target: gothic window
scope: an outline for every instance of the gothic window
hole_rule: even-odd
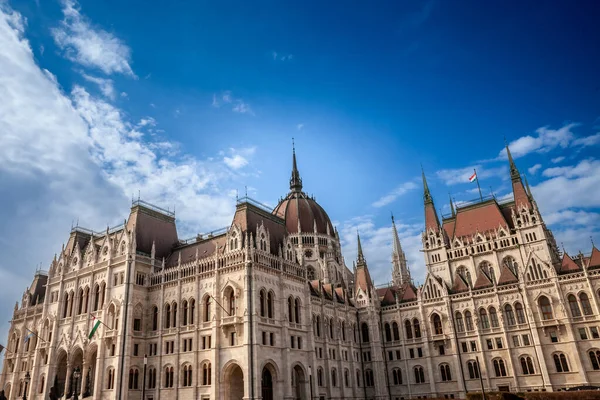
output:
[[[272,292],[270,290],[267,295],[267,317],[269,318],[273,318],[274,302],[274,296]]]
[[[513,257],[509,256],[508,256],[503,259],[503,264],[508,267],[515,276],[518,277],[518,265]]]
[[[478,361],[469,361],[467,364],[468,368],[469,378],[472,379],[479,379],[479,368],[477,362]]]
[[[295,323],[299,324],[300,322],[301,316],[300,312],[301,308],[300,299],[298,298],[297,297],[294,301],[294,319]]]
[[[148,375],[147,379],[148,383],[148,389],[152,389],[156,388],[156,380],[157,372],[155,368],[150,368],[148,371]]]
[[[202,385],[206,386],[211,385],[211,363],[209,362],[205,362],[202,366]]]
[[[168,367],[168,365],[165,369],[165,374],[164,387],[167,388],[172,388],[174,384],[174,368],[172,367]]]
[[[553,318],[553,312],[551,304],[549,299],[545,296],[541,296],[538,302],[542,315],[542,319],[544,320],[548,320]]]
[[[413,321],[413,325],[414,333],[415,338],[420,338],[421,336],[420,324],[418,320],[418,319],[415,318]]]
[[[532,358],[527,356],[528,357],[522,356],[524,357],[520,357],[520,362],[522,370],[523,375],[530,375],[535,373],[534,369],[533,364]]]
[[[266,315],[266,300],[265,291],[263,288],[260,292],[259,297],[259,301],[260,315],[261,317],[265,317]]]
[[[489,329],[490,327],[489,322],[488,315],[485,309],[481,308],[479,312],[480,326],[481,329]]]
[[[465,310],[465,319],[466,329],[467,331],[471,331],[475,329],[474,328],[472,316],[471,312],[467,310],[466,312]]]
[[[392,324],[393,340],[396,341],[400,340],[399,335],[399,328],[398,324],[394,321]]]
[[[361,327],[362,341],[365,343],[369,342],[369,329],[367,324],[363,322],[361,325]]]
[[[442,323],[440,316],[436,313],[434,313],[432,317],[433,327],[434,333],[435,335],[439,335],[443,334],[443,330]]]
[[[187,387],[192,386],[192,366],[190,365],[185,365],[183,368],[182,385],[183,387]]]
[[[331,383],[332,387],[336,387],[337,385],[337,373],[335,368],[333,368],[331,372]]]
[[[188,313],[189,311],[187,299],[182,302],[182,321],[181,325],[184,326],[186,326],[188,321]]]
[[[98,284],[97,284],[94,286],[93,293],[94,298],[93,303],[93,311],[95,311],[99,309],[100,295],[100,288]]]
[[[317,370],[317,385],[320,387],[324,386],[323,385],[323,373],[322,368],[319,367]]]
[[[573,294],[570,294],[567,299],[568,299],[570,309],[572,317],[580,317],[581,313],[577,299]]]
[[[497,314],[496,310],[494,307],[490,307],[489,310],[489,315],[492,328],[493,327],[498,327],[499,325],[498,317]]]
[[[344,371],[344,383],[345,387],[349,387],[349,371],[350,370],[346,369]]]
[[[525,322],[525,316],[523,306],[521,305],[522,304],[518,302],[516,303],[515,304],[515,310],[518,324],[524,324]]]
[[[471,275],[466,266],[462,265],[457,268],[457,272],[467,283],[472,288]]]
[[[45,376],[42,375],[41,378],[38,388],[38,393],[42,394],[44,392]]]
[[[330,339],[334,339],[334,321],[332,317],[329,321],[329,333]]]
[[[373,372],[371,369],[367,369],[366,371],[365,369],[365,386],[369,387],[373,387],[374,385],[374,377]]]
[[[165,312],[164,325],[166,329],[170,328],[171,320],[171,306],[170,304],[166,304],[165,307]]]
[[[600,351],[596,351],[592,350],[588,352],[589,355],[593,370],[600,370]]]
[[[589,299],[588,295],[584,292],[580,293],[579,298],[581,303],[581,307],[584,315],[592,315],[593,313],[591,305]]]
[[[561,353],[554,353],[553,358],[557,372],[569,372],[569,368],[565,354]]]
[[[441,364],[440,367],[440,372],[442,381],[446,382],[447,381],[451,381],[452,379],[451,375],[450,366],[447,364]]]
[[[138,388],[139,374],[139,370],[136,368],[131,368],[129,372],[129,385],[128,385],[130,390],[137,390]]]
[[[479,265],[479,267],[489,278],[494,284],[496,283],[495,276],[495,272],[493,267],[490,263],[486,261],[482,261]]]
[[[464,326],[463,317],[461,313],[457,311],[455,315],[455,319],[457,331],[460,332],[464,332]]]
[[[408,339],[412,339],[413,337],[412,330],[412,326],[410,321],[406,319],[405,324],[406,338]]]
[[[188,320],[189,324],[193,325],[194,324],[195,308],[195,300],[193,297],[189,302],[189,318]]]
[[[402,378],[401,371],[399,368],[395,368],[392,370],[393,384],[396,385],[401,385],[402,383]]]
[[[356,383],[357,387],[360,387],[361,385],[361,375],[359,370],[357,368],[356,373]]]
[[[114,389],[115,377],[115,372],[114,368],[110,367],[109,366],[107,373],[107,382],[106,389]]]
[[[211,300],[210,296],[206,296],[203,302],[204,314],[204,322],[209,322],[211,319]]]
[[[177,308],[178,306],[176,302],[173,302],[172,307],[172,321],[171,325],[172,327],[176,327],[177,325]]]
[[[234,290],[231,287],[230,290],[228,298],[228,311],[230,316],[232,316],[236,314],[236,302]]]
[[[423,368],[420,366],[418,366],[414,368],[415,383],[419,384],[420,383],[425,383],[424,372]]]
[[[287,300],[288,310],[288,320],[289,322],[293,322],[293,299],[290,295]]]
[[[503,377],[507,376],[507,374],[505,364],[503,360],[501,359],[494,359],[493,362],[494,370],[496,378],[497,377]]]
[[[315,270],[312,266],[308,266],[307,269],[307,274],[308,280],[314,280],[316,279],[315,274]]]
[[[386,322],[385,325],[385,333],[386,341],[392,341],[392,337],[390,324]]]

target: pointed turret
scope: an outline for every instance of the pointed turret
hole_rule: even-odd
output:
[[[438,217],[435,208],[432,197],[430,193],[425,175],[422,168],[422,176],[423,182],[424,194],[425,220],[425,225],[426,231],[432,230],[436,232],[438,231],[440,226]]]
[[[410,283],[411,279],[410,272],[407,265],[405,254],[402,248],[393,215],[392,216],[393,238],[393,246],[392,261],[393,267],[392,276],[394,285],[399,287],[406,283]]]
[[[508,144],[506,144],[506,148],[507,156],[509,161],[510,173],[513,188],[513,192],[515,203],[518,210],[520,206],[526,206],[531,210],[531,205],[530,196],[526,190],[521,179],[521,177],[512,157]]]
[[[362,247],[359,235],[357,231],[357,261],[355,267],[355,271],[356,291],[360,290],[369,298],[371,298],[372,288],[373,290],[373,285],[367,265],[366,261],[363,254]]]
[[[357,231],[357,248],[358,246],[357,259],[358,263],[365,263],[365,261],[362,249],[359,233]]]
[[[296,156],[295,151],[295,146],[293,142],[293,165],[291,177],[290,182],[290,190],[293,192],[301,192],[302,190],[302,180],[299,173],[297,166]]]
[[[451,195],[449,193],[449,196],[451,212],[452,217],[455,217],[456,216],[455,211],[454,205],[452,199]]]

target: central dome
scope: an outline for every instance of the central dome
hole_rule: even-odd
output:
[[[290,182],[290,193],[273,209],[273,214],[284,219],[287,232],[291,234],[300,233],[314,233],[316,228],[317,233],[326,235],[335,236],[333,226],[325,210],[312,198],[306,195],[302,190],[302,182],[297,167],[295,149],[293,150],[293,167]]]

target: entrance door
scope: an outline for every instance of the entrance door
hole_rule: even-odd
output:
[[[262,376],[262,399],[265,400],[273,400],[273,382],[271,373],[266,367],[263,369]]]

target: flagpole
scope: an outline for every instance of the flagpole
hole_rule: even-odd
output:
[[[476,171],[476,169],[474,169],[475,178],[477,183],[478,188],[480,196],[480,200],[483,201],[482,193],[480,187],[478,177]]]
[[[26,330],[30,332],[30,333],[34,335],[43,342],[48,342],[42,338],[35,332],[30,330],[29,328],[25,327]],[[29,340],[28,338],[27,341]]]

